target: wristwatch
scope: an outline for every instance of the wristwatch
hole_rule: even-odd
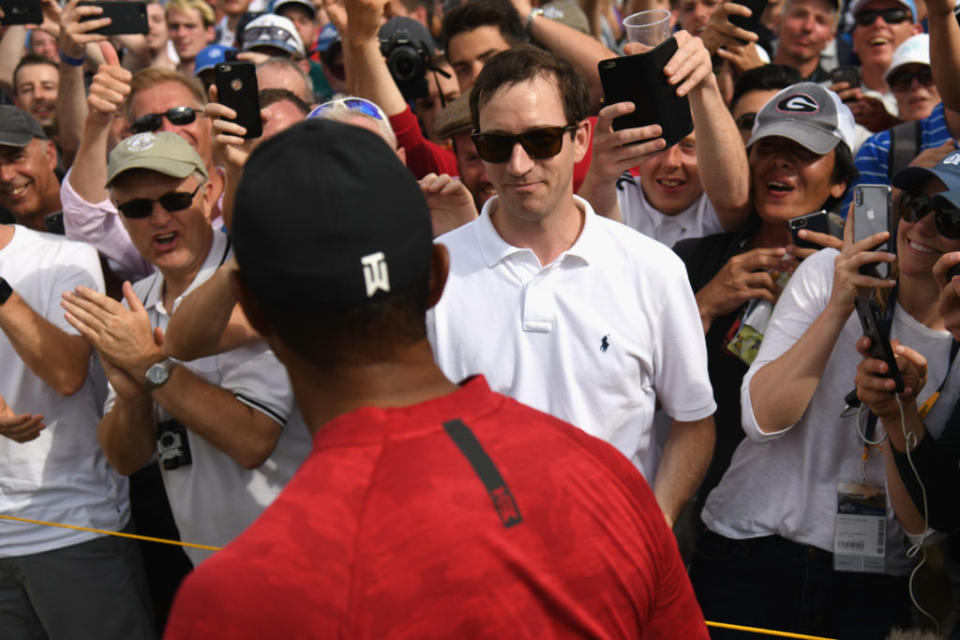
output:
[[[151,365],[146,371],[144,378],[144,386],[149,391],[155,390],[166,384],[170,378],[171,372],[176,363],[172,358],[166,358]]]
[[[532,23],[535,17],[544,15],[544,11],[541,7],[537,7],[532,9],[525,19],[525,31],[529,32]]]
[[[13,290],[8,283],[4,278],[0,277],[0,305],[3,305],[9,298],[12,294]]]

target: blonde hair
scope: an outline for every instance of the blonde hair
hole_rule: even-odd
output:
[[[134,96],[143,91],[165,82],[175,82],[185,87],[197,101],[197,107],[202,108],[207,102],[205,91],[199,81],[195,78],[189,78],[174,70],[155,67],[150,67],[135,73],[130,82],[131,90],[127,100],[125,109],[128,122],[132,124],[134,119],[132,105]]]
[[[171,10],[186,12],[195,9],[200,13],[204,23],[204,27],[210,27],[214,25],[216,19],[214,10],[203,0],[167,0],[165,6],[165,10],[168,15]]]

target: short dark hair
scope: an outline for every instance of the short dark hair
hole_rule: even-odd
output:
[[[527,41],[527,35],[520,17],[516,10],[511,3],[504,0],[470,0],[449,11],[444,17],[442,25],[442,44],[444,51],[449,52],[449,41],[453,36],[485,26],[493,26],[497,27],[501,35],[507,43],[513,46]]]
[[[299,355],[317,366],[333,367],[345,364],[360,364],[381,361],[385,352],[406,347],[426,338],[426,313],[429,294],[430,272],[429,267],[417,284],[402,291],[391,291],[390,295],[346,311],[318,311],[286,310],[274,305],[261,304],[261,308],[272,329],[281,340]]]
[[[477,77],[470,96],[471,117],[474,128],[479,130],[479,112],[481,107],[487,104],[497,91],[507,86],[530,80],[539,76],[555,80],[563,103],[564,113],[568,124],[578,123],[588,116],[589,108],[589,93],[585,80],[569,63],[533,45],[523,44],[500,53],[490,59]]]
[[[291,103],[305,116],[310,112],[310,105],[301,98],[289,90],[280,88],[261,89],[258,94],[261,108],[267,107],[278,102],[287,101]]]
[[[16,66],[13,73],[13,85],[14,93],[16,93],[17,87],[17,77],[19,72],[23,67],[43,64],[51,66],[59,74],[59,69],[57,64],[46,57],[33,53],[26,53],[21,59]]]
[[[766,64],[766,65],[745,71],[735,83],[734,90],[729,109],[733,112],[739,99],[748,92],[761,90],[777,90],[782,89],[802,81],[800,74],[795,68],[780,64]]]

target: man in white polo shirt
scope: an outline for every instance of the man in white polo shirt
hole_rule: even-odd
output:
[[[169,132],[139,134],[122,141],[109,155],[106,183],[132,241],[157,272],[133,285],[123,283],[127,307],[87,288],[63,295],[69,321],[94,345],[101,357],[111,386],[104,417],[99,426],[99,440],[110,462],[120,473],[131,474],[149,462],[156,451],[174,517],[183,541],[221,547],[246,528],[279,493],[309,451],[309,436],[297,411],[295,420],[292,391],[283,367],[263,341],[185,364],[167,357],[156,334],[163,330],[180,301],[209,277],[232,255],[229,238],[209,225],[214,197],[204,161],[182,137]],[[210,553],[187,547],[186,553],[196,565]]]
[[[586,86],[569,65],[544,51],[523,44],[491,59],[477,78],[471,98],[476,147],[500,196],[487,200],[480,218],[438,238],[450,252],[451,266],[445,294],[428,317],[428,332],[438,364],[449,378],[459,381],[472,374],[484,374],[493,388],[572,423],[614,445],[640,468],[651,484],[668,522],[672,524],[698,485],[712,454],[714,401],[707,373],[705,349],[694,298],[678,258],[666,247],[618,223],[597,216],[588,203],[572,194],[573,165],[585,154],[589,138]],[[661,457],[653,441],[652,420],[658,402],[672,419],[670,434]],[[683,39],[682,53],[696,61],[710,60],[699,41]],[[710,73],[708,61],[686,77],[667,77],[670,81],[698,84]]]

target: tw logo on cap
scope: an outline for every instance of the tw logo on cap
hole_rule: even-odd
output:
[[[782,99],[777,105],[777,110],[786,113],[817,113],[820,108],[818,102],[808,95],[802,94],[793,94]]]
[[[366,289],[366,294],[368,298],[373,296],[377,291],[381,290],[386,292],[390,292],[389,274],[384,252],[378,252],[361,258]]]

